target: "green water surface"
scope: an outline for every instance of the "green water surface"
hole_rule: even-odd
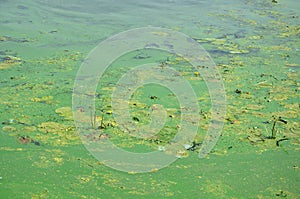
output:
[[[99,0],[79,1],[42,0],[12,1],[1,0],[0,6],[0,198],[184,198],[300,198],[300,158],[299,154],[300,136],[300,93],[300,69],[299,46],[300,26],[299,14],[300,4],[295,0],[256,0],[252,1],[240,0],[221,1],[171,0],[138,1],[131,0],[117,1]],[[227,110],[222,134],[213,150],[204,159],[199,159],[196,151],[183,151],[183,157],[163,169],[147,173],[122,172],[109,168],[92,156],[83,145],[74,124],[71,110],[73,85],[79,67],[90,51],[106,38],[120,32],[134,28],[145,27],[150,25],[167,28],[187,34],[205,48],[215,63],[222,77],[226,93],[226,106]],[[174,94],[167,88],[157,85],[146,85],[136,90],[129,103],[132,119],[138,126],[150,123],[149,108],[154,104],[162,104],[167,110],[168,117],[164,128],[154,137],[143,139],[132,138],[119,129],[113,117],[110,96],[118,80],[132,67],[150,62],[165,63],[179,71],[193,87],[199,103],[200,124],[194,141],[201,143],[205,136],[211,116],[211,107],[209,93],[203,79],[187,61],[169,53],[152,50],[141,50],[126,54],[114,62],[100,80],[96,92],[96,111],[90,115],[91,125],[106,133],[117,146],[133,152],[149,152],[162,145],[168,144],[176,133],[180,120],[180,105]]]

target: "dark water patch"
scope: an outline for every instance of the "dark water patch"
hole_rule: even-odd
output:
[[[23,5],[18,5],[17,8],[21,10],[28,10],[29,8]]]

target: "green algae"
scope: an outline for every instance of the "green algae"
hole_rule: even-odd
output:
[[[196,151],[184,151],[184,157],[164,169],[145,174],[125,173],[116,171],[106,167],[95,159],[84,149],[74,126],[70,109],[73,83],[77,70],[86,54],[102,39],[116,32],[133,27],[120,11],[115,17],[126,21],[100,21],[88,14],[61,10],[65,5],[52,6],[49,12],[40,4],[32,3],[24,7],[6,4],[8,13],[18,9],[18,13],[28,14],[37,12],[49,14],[55,18],[55,24],[49,17],[40,18],[32,14],[27,18],[20,19],[21,14],[4,16],[1,20],[0,82],[1,138],[0,153],[2,158],[0,173],[0,193],[7,198],[71,198],[249,198],[273,198],[277,197],[298,198],[300,193],[299,186],[299,147],[300,143],[299,106],[299,20],[297,15],[286,6],[293,1],[274,3],[267,1],[248,1],[237,6],[249,9],[242,18],[238,10],[228,11],[211,11],[209,20],[203,21],[197,18],[199,14],[189,18],[197,22],[186,22],[185,12],[181,14],[184,19],[176,24],[171,21],[163,22],[168,27],[182,31],[194,37],[210,54],[217,65],[225,84],[227,99],[227,113],[224,129],[217,145],[206,159],[198,159]],[[136,139],[123,133],[114,120],[109,98],[116,82],[130,67],[151,61],[164,62],[175,68],[185,67],[181,74],[188,79],[196,91],[201,109],[201,123],[195,141],[202,142],[211,117],[209,96],[203,79],[183,60],[172,55],[147,51],[141,51],[125,55],[108,70],[99,83],[97,90],[96,111],[94,116],[88,113],[87,120],[92,122],[95,115],[96,121],[94,125],[111,136],[111,140],[118,146],[130,151],[139,152],[152,151],[170,141],[176,132],[180,117],[180,108],[174,96],[162,88],[154,88],[144,87],[137,90],[130,102],[132,118],[138,125],[148,124],[149,120],[148,110],[153,103],[161,103],[167,107],[169,117],[163,131],[154,138],[144,139]],[[273,116],[283,118],[288,124],[279,123],[275,125],[276,139],[267,139],[272,135]],[[19,143],[20,136],[28,136],[42,145]],[[88,25],[101,23],[101,28]],[[190,23],[199,25],[190,27]],[[28,21],[33,16],[33,22]],[[144,23],[137,22],[137,26]]]

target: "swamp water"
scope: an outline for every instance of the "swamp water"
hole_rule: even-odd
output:
[[[0,156],[0,198],[300,198],[300,158],[299,154],[300,136],[299,94],[300,90],[299,76],[300,70],[299,46],[300,26],[299,16],[300,2],[293,0],[219,1],[174,0],[136,1],[132,0],[118,1],[99,0],[81,1],[40,0],[26,1],[11,1],[1,0],[0,5]],[[138,125],[150,123],[149,108],[156,103],[166,107],[167,117],[165,125],[157,135],[143,139],[134,138],[123,132],[114,119],[110,97],[119,79],[134,66],[154,62],[176,68],[187,80],[193,88],[198,100],[200,121],[197,136],[187,144],[200,143],[194,150],[182,150],[178,155],[179,159],[165,168],[146,173],[122,172],[107,167],[88,152],[82,143],[74,124],[72,110],[72,91],[77,72],[86,57],[100,42],[113,35],[130,29],[144,27],[149,25],[166,28],[184,33],[199,43],[210,55],[221,75],[226,93],[226,114],[223,131],[212,151],[204,158],[198,159],[198,150],[205,137],[211,117],[211,106],[209,92],[201,75],[181,57],[164,52],[148,49],[130,52],[113,62],[100,80],[96,91],[95,104],[95,111],[90,114],[88,120],[94,128],[98,128],[99,134],[87,134],[88,139],[95,141],[109,139],[118,146],[126,150],[139,153],[152,151],[169,143],[175,135],[180,125],[181,107],[175,95],[166,87],[150,84],[141,87],[136,90],[128,103],[133,122]]]

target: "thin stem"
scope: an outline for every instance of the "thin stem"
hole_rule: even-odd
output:
[[[94,114],[91,109],[91,115],[90,116],[91,120],[91,124],[92,128],[96,128],[96,111],[94,111]]]
[[[96,119],[97,115],[96,117],[96,111],[94,111],[94,115],[93,120],[94,120],[94,124],[93,128],[96,128]]]
[[[277,120],[275,120],[273,124],[272,131],[271,130],[272,133],[271,138],[274,139],[276,138],[276,131],[275,127]]]

